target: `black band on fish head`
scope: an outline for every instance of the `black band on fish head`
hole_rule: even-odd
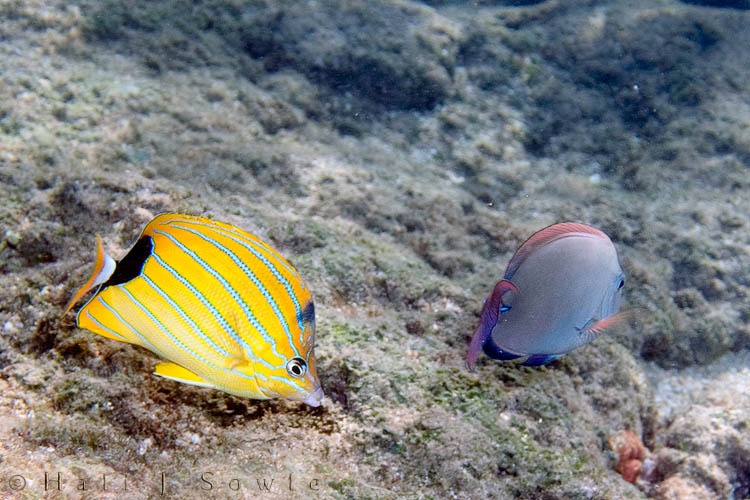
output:
[[[127,254],[117,263],[115,270],[108,280],[101,285],[101,290],[107,287],[117,285],[128,282],[140,275],[144,264],[147,258],[151,255],[153,247],[152,238],[149,236],[142,236],[131,248]]]

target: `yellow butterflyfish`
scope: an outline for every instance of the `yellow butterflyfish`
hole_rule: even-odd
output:
[[[315,313],[310,291],[293,266],[265,242],[238,227],[196,216],[169,213],[159,215],[150,221],[124,257],[117,263],[104,251],[101,238],[97,235],[97,258],[93,274],[68,303],[66,313],[87,292],[98,285],[97,291],[77,313],[76,320],[78,326],[108,338],[141,346],[168,360],[156,365],[154,374],[188,384],[215,388],[237,396],[258,399],[280,398],[303,401],[312,406],[319,406],[323,395],[314,360]]]

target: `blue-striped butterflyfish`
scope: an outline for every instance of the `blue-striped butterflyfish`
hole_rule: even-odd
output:
[[[616,249],[608,236],[599,230],[580,223],[567,222],[552,225],[535,233],[519,247],[509,262],[503,279],[498,282],[484,303],[480,322],[471,341],[466,359],[467,369],[472,370],[481,349],[492,359],[507,360],[522,358],[522,364],[529,366],[543,365],[590,341],[625,317],[625,313],[619,311],[625,277],[618,260]]]
[[[141,346],[167,360],[155,366],[154,374],[183,383],[214,388],[237,396],[259,399],[280,398],[303,401],[312,406],[318,406],[323,396],[314,360],[315,312],[309,288],[291,264],[265,242],[238,227],[196,216],[168,213],[152,218],[123,258],[117,263],[104,251],[101,238],[97,235],[97,258],[93,274],[68,303],[66,312],[88,291],[98,285],[97,291],[78,312],[76,320],[78,326],[108,338]]]

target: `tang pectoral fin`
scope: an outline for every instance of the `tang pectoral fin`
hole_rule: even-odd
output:
[[[622,311],[601,320],[590,320],[583,328],[579,329],[579,335],[586,338],[586,342],[598,336],[604,332],[620,324],[631,316],[631,311]]]
[[[468,371],[472,372],[480,351],[491,334],[494,327],[497,324],[498,316],[503,308],[507,307],[501,298],[509,291],[518,291],[518,288],[511,282],[507,280],[501,280],[496,284],[490,297],[485,301],[482,312],[479,326],[477,327],[470,343],[466,358],[466,367]]]
[[[159,376],[187,384],[204,387],[214,387],[214,384],[209,383],[199,376],[187,369],[174,363],[168,362],[162,362],[155,366],[153,374]]]

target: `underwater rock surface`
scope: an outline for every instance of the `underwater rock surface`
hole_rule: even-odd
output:
[[[750,428],[747,423],[750,410],[750,357],[745,351],[726,355],[708,366],[671,372],[667,372],[654,366],[649,367],[648,375],[655,389],[656,426],[663,430],[655,436],[654,444],[657,448],[652,476],[659,484],[653,491],[657,498],[747,498],[750,494]]]
[[[109,2],[60,3],[20,0],[0,4],[0,303],[0,426],[4,445],[0,467],[0,492],[36,499],[44,487],[44,473],[61,475],[69,498],[82,498],[81,481],[99,498],[137,499],[165,491],[176,498],[204,498],[209,483],[215,495],[275,498],[453,498],[470,499],[742,498],[748,495],[748,396],[731,388],[748,387],[746,351],[750,348],[750,234],[748,230],[750,135],[748,12],[698,7],[679,2],[551,1],[509,6],[507,2],[328,1],[281,6],[274,2]],[[168,210],[226,220],[274,244],[304,276],[316,302],[318,371],[327,396],[319,409],[281,401],[256,402],[152,377],[156,357],[75,328],[72,315],[59,318],[66,302],[89,274],[95,235],[100,232],[110,253],[119,258],[152,215]],[[562,220],[584,221],[611,235],[627,278],[623,308],[637,309],[633,322],[541,369],[479,360],[477,375],[466,372],[462,363],[487,290],[498,280],[514,249],[533,231]],[[632,485],[618,473],[608,439],[625,429],[642,440],[653,462]],[[101,491],[103,474],[113,489]]]

